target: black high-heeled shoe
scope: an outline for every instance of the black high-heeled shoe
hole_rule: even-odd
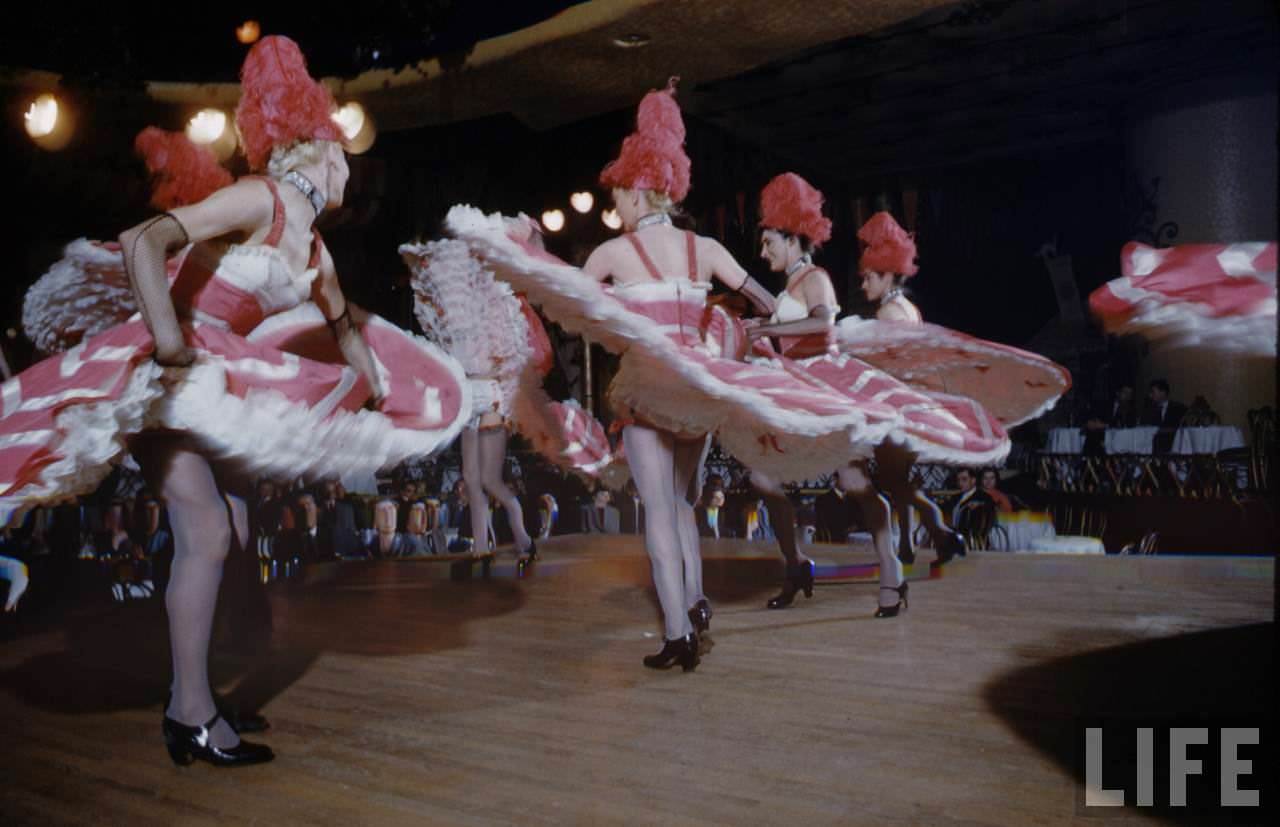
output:
[[[899,612],[908,608],[907,596],[909,583],[905,580],[899,587],[887,587],[881,586],[880,589],[896,592],[899,598],[896,604],[891,606],[878,606],[874,616],[876,618],[890,618],[898,616]]]
[[[963,535],[956,531],[950,531],[938,545],[937,552],[937,558],[933,564],[939,566],[944,565],[956,556],[962,557],[966,556],[966,543]]]
[[[270,723],[262,714],[254,712],[241,712],[227,701],[215,693],[213,697],[216,711],[221,718],[238,734],[263,732],[270,729]],[[172,691],[166,697],[164,709],[167,711],[172,702]]]
[[[198,759],[220,767],[244,766],[269,762],[274,759],[274,752],[266,745],[252,743],[241,740],[235,747],[223,748],[210,744],[210,730],[220,718],[220,714],[216,714],[202,726],[192,727],[165,716],[162,723],[162,732],[168,752],[175,765],[186,766]]]
[[[797,593],[803,591],[807,599],[811,598],[813,593],[815,566],[812,560],[806,560],[794,565],[788,564],[786,568],[783,591],[767,601],[767,609],[779,609],[789,607],[793,602]]]
[[[664,640],[664,647],[659,653],[644,657],[643,662],[646,667],[656,669],[668,669],[675,665],[679,664],[684,672],[694,671],[700,660],[698,649],[697,635],[690,633],[676,640]]]
[[[518,558],[516,563],[517,571],[517,577],[523,576],[538,558],[536,543],[531,540],[530,545],[524,556]]]
[[[691,623],[696,633],[700,635],[709,631],[710,627],[710,619],[714,615],[708,601],[704,598],[699,600],[688,612]]]

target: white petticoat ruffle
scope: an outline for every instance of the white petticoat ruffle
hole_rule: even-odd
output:
[[[118,399],[70,406],[59,413],[54,420],[56,429],[65,436],[58,444],[59,458],[41,469],[38,481],[23,488],[21,497],[0,497],[0,526],[7,525],[15,515],[41,502],[63,497],[75,497],[92,493],[110,473],[112,465],[127,453],[127,437],[155,424],[154,405],[166,393],[160,378],[166,369],[148,359],[135,368]]]

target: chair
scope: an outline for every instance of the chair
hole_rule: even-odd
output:
[[[990,500],[974,498],[960,507],[956,517],[957,528],[964,535],[969,548],[976,550],[991,550],[991,536],[998,527],[995,506]],[[1005,544],[1008,545],[1006,533]]]
[[[1247,418],[1250,430],[1251,452],[1251,479],[1255,490],[1269,490],[1270,486],[1269,472],[1270,468],[1270,459],[1275,450],[1275,415],[1270,405],[1261,408],[1248,410]]]
[[[1146,555],[1154,555],[1157,553],[1158,533],[1153,530],[1149,530],[1136,542],[1125,545],[1119,553],[1121,554]]]

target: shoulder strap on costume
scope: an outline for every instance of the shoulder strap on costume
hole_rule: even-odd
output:
[[[313,229],[312,232],[312,247],[309,261],[308,268],[314,268],[319,267],[322,257],[323,241],[319,232]]]
[[[274,247],[278,245],[282,237],[285,224],[285,214],[283,205],[276,183],[268,177],[263,176],[259,178],[267,185],[273,199],[273,210],[271,230],[263,243],[268,246]]]
[[[635,233],[627,233],[623,236],[631,243],[649,274],[655,281],[662,281],[661,275],[647,253],[639,239]]]
[[[685,231],[687,246],[689,277],[690,281],[696,283],[698,280],[698,265],[696,253],[696,235],[691,231],[687,230]]]

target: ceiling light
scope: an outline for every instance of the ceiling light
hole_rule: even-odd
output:
[[[573,193],[570,198],[571,206],[579,213],[584,214],[589,213],[594,205],[594,198],[591,192],[587,191]]]
[[[372,120],[364,109],[358,102],[350,101],[335,111],[331,117],[343,133],[346,151],[351,154],[361,154],[370,148],[376,136],[376,130]]]
[[[619,48],[630,49],[643,47],[649,45],[652,38],[648,35],[640,33],[629,33],[612,39],[613,44]]]
[[[193,143],[208,147],[219,161],[224,161],[231,157],[237,147],[237,135],[230,125],[230,119],[224,111],[213,108],[206,108],[196,113],[189,121],[184,132]]]
[[[261,31],[259,23],[255,20],[250,19],[243,22],[235,31],[237,40],[241,43],[246,45],[254,43],[259,39]]]
[[[69,142],[72,130],[72,123],[70,113],[52,93],[45,93],[38,96],[30,105],[24,114],[24,129],[36,144],[47,150],[59,150]]]
[[[541,216],[541,222],[544,228],[550,232],[558,232],[565,226],[565,216],[562,210],[556,209],[544,211]]]

